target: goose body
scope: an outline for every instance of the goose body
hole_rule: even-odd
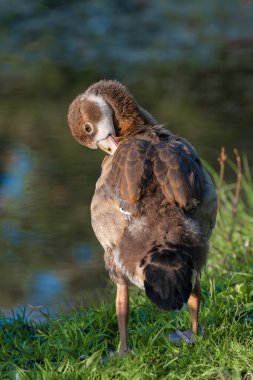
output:
[[[132,283],[145,291],[150,300],[163,310],[171,310],[180,309],[187,301],[190,307],[193,333],[197,332],[197,319],[200,300],[199,278],[201,270],[206,262],[208,251],[208,241],[215,223],[217,207],[217,197],[212,181],[203,168],[195,149],[185,140],[176,136],[160,126],[150,114],[139,106],[133,97],[123,85],[115,81],[101,81],[94,84],[74,100],[70,106],[68,118],[73,136],[82,144],[91,148],[100,148],[109,154],[103,161],[101,175],[97,182],[91,205],[91,216],[93,229],[104,250],[105,263],[111,278],[117,285],[117,300],[116,305],[119,324],[121,344],[121,355],[127,351],[126,328],[128,310],[127,299],[127,286]]]

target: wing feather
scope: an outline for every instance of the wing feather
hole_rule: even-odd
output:
[[[199,159],[194,149],[189,143],[182,139],[176,137],[168,141],[161,141],[158,143],[152,143],[152,141],[139,138],[132,137],[122,142],[114,154],[112,172],[112,178],[116,186],[116,190],[119,196],[125,204],[132,206],[139,202],[151,180],[156,180],[168,203],[176,205],[183,209],[189,209],[194,207],[201,199],[204,183],[204,173]]]

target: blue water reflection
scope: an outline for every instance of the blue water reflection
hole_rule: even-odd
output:
[[[20,314],[24,312],[27,317],[35,319],[43,318],[44,313],[49,311],[52,316],[57,311],[59,306],[65,309],[80,297],[85,289],[94,291],[93,277],[98,268],[103,268],[103,262],[94,264],[94,251],[91,245],[83,239],[83,234],[75,233],[75,225],[65,233],[65,228],[69,226],[69,221],[62,216],[62,212],[68,216],[72,213],[68,210],[69,200],[63,201],[60,196],[52,202],[56,205],[54,210],[50,205],[44,207],[44,202],[54,194],[60,195],[62,190],[56,186],[56,191],[53,185],[47,194],[40,190],[47,178],[43,179],[40,175],[38,168],[33,159],[34,155],[27,147],[19,146],[6,149],[2,167],[0,186],[0,208],[1,212],[0,229],[0,285],[1,289],[0,300],[0,309],[5,312],[5,316],[11,316],[13,311]],[[99,288],[101,283],[99,279],[95,287]],[[52,224],[51,218],[55,220]]]
[[[84,243],[83,243],[76,247],[76,248],[74,252],[74,258],[78,264],[79,263],[81,264],[87,262],[87,260],[91,259],[92,252],[90,246]]]
[[[16,149],[11,151],[9,156],[11,157],[10,161],[6,166],[4,171],[1,176],[1,180],[0,197],[8,199],[13,198],[17,198],[21,196],[24,190],[25,182],[26,177],[32,169],[32,161],[29,156],[26,150],[21,148]]]
[[[1,228],[3,237],[7,240],[11,242],[11,244],[15,245],[16,246],[20,244],[24,235],[23,231],[19,230],[18,226],[17,225],[14,221],[3,221],[1,224]]]
[[[47,305],[57,301],[59,299],[59,295],[64,291],[64,281],[55,273],[48,271],[41,271],[33,273],[29,291],[29,294],[27,298],[27,303],[34,305],[37,305],[39,300],[41,305]]]

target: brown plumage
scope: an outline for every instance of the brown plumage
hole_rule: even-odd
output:
[[[200,298],[199,275],[206,261],[208,250],[208,240],[215,223],[217,204],[216,193],[210,178],[203,168],[195,149],[185,140],[160,127],[152,116],[138,105],[134,98],[123,85],[115,81],[104,81],[94,84],[72,102],[69,109],[68,119],[73,136],[82,144],[92,148],[98,147],[111,154],[103,160],[101,175],[97,182],[91,206],[92,224],[95,233],[105,252],[104,259],[111,278],[117,285],[117,297],[116,306],[119,325],[121,345],[120,353],[124,354],[127,350],[126,330],[128,309],[128,284],[132,283],[145,290],[148,297],[160,308],[164,310],[180,309],[184,303],[188,302],[192,319],[192,331],[197,333]]]

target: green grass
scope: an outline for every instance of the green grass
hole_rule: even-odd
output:
[[[118,379],[215,379],[246,380],[253,379],[253,212],[253,186],[246,160],[244,160],[244,176],[242,180],[242,190],[236,218],[233,219],[231,210],[234,200],[234,185],[224,185],[220,194],[221,206],[216,227],[211,242],[209,261],[202,277],[203,300],[200,315],[201,323],[204,327],[204,337],[198,337],[195,345],[187,346],[186,344],[176,345],[168,341],[168,333],[176,329],[187,329],[190,325],[189,313],[186,307],[178,313],[169,313],[161,312],[147,300],[142,293],[133,289],[130,301],[129,340],[132,350],[125,359],[109,353],[117,349],[119,338],[113,298],[111,304],[104,304],[97,308],[73,311],[71,318],[48,319],[47,323],[35,323],[28,321],[22,316],[18,316],[12,321],[2,321],[0,328],[0,379],[7,379]],[[213,172],[214,179],[218,182],[218,175]]]

